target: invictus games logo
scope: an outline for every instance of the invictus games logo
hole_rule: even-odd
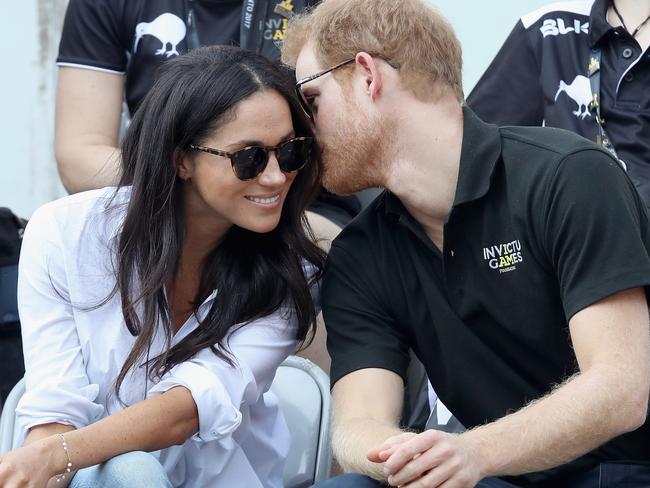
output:
[[[291,0],[283,0],[277,4],[273,12],[277,14],[282,18],[273,18],[266,21],[264,33],[264,38],[267,40],[271,40],[277,43],[281,43],[284,39],[284,35],[286,31],[289,19],[294,15],[294,6]]]
[[[488,262],[489,267],[502,273],[510,272],[516,269],[516,264],[523,262],[522,252],[521,251],[522,247],[519,240],[515,240],[510,242],[489,246],[491,247],[483,247],[483,259]]]

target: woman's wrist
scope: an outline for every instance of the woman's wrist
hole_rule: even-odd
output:
[[[73,468],[67,464],[71,463],[67,449],[67,441],[64,449],[64,438],[62,438],[61,434],[55,434],[36,442],[35,444],[39,449],[42,455],[42,459],[47,460],[47,468],[50,478],[64,474],[69,475],[68,468]]]

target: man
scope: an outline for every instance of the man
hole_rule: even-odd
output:
[[[650,206],[650,63],[650,0],[582,0],[549,4],[522,17],[485,73],[468,98],[468,104],[483,120],[501,125],[543,125],[571,130],[593,141],[607,142],[625,163],[630,176],[646,204]],[[603,132],[598,122],[598,111],[592,103],[594,94],[598,95]]]
[[[484,123],[462,104],[461,51],[451,27],[423,0],[326,0],[311,13],[293,21],[286,34],[282,59],[294,67],[306,110],[310,110],[323,152],[326,188],[343,194],[378,185],[388,189],[344,230],[333,244],[322,295],[332,364],[333,452],[346,472],[359,473],[322,483],[324,487],[377,486],[376,480],[405,488],[495,486],[576,487],[597,486],[597,479],[624,479],[628,486],[649,486],[650,428],[646,419],[650,378],[650,334],[645,288],[650,282],[650,228],[642,202],[619,163],[607,151],[569,132],[545,128],[500,128]],[[429,431],[419,434],[401,431],[398,422],[409,347],[415,349],[439,397],[470,431],[460,434]]]

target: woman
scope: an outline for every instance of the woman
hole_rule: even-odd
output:
[[[62,486],[213,487],[280,487],[289,438],[275,398],[268,391],[277,367],[307,336],[316,314],[309,287],[319,279],[324,256],[305,233],[304,211],[320,180],[320,166],[312,157],[310,130],[286,74],[259,55],[235,48],[211,47],[198,49],[165,64],[157,80],[132,121],[123,144],[123,178],[118,188],[81,193],[49,204],[36,211],[25,234],[20,266],[19,299],[25,349],[27,391],[17,408],[17,422],[24,444],[0,459],[0,486]]]

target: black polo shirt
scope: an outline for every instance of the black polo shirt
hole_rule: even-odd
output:
[[[580,310],[616,292],[650,284],[650,229],[644,206],[627,175],[608,153],[585,139],[560,129],[513,127],[501,128],[483,123],[465,107],[463,145],[455,202],[444,228],[444,248],[441,253],[394,195],[385,192],[347,226],[331,247],[323,289],[323,308],[328,331],[328,347],[332,357],[331,382],[361,368],[384,368],[405,377],[410,347],[416,352],[441,400],[465,426],[471,427],[495,420],[541,396],[578,370],[570,342],[568,320]],[[650,462],[650,427],[647,422],[639,431],[619,437],[573,464],[548,472],[524,476],[516,481],[525,485],[545,479],[554,488],[567,472],[584,469],[605,459]]]
[[[607,21],[607,10],[612,0],[579,1],[551,3],[521,18],[487,70],[468,97],[468,104],[483,120],[500,125],[543,125],[571,130],[595,142],[598,130],[594,113],[589,110],[588,104],[591,99],[591,90],[588,78],[588,65],[594,48],[599,47],[602,51],[601,74],[601,104],[606,130],[620,157],[626,162],[630,176],[648,206],[650,206],[650,88],[650,50],[643,51],[637,41],[622,27],[613,28]]]

